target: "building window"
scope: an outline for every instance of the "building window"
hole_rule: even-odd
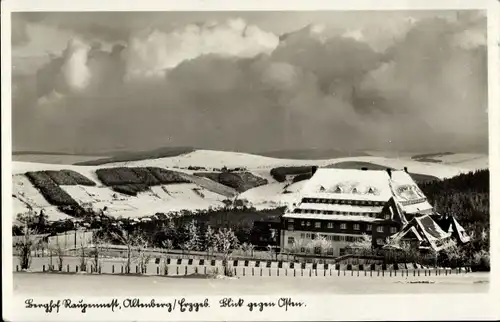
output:
[[[382,226],[378,226],[377,228],[377,232],[382,233],[384,232],[384,227]]]
[[[316,255],[317,254],[321,254],[321,247],[315,247],[314,251]]]
[[[307,225],[308,227],[311,225],[310,221],[307,221],[306,223],[306,227]]]
[[[294,237],[288,237],[288,243],[289,245],[293,245],[294,243]]]
[[[315,228],[321,228],[321,222],[315,222]]]
[[[391,217],[390,213],[386,213],[385,215],[385,219],[387,220],[392,218]]]
[[[336,235],[333,236],[333,241],[339,241],[340,240],[340,236]]]
[[[383,245],[384,243],[383,239],[381,238],[379,238],[376,240],[378,246],[379,245]]]
[[[367,224],[366,229],[368,231],[372,231],[372,225],[371,224]]]
[[[343,224],[340,224],[340,228],[343,229],[347,229],[347,225],[345,223],[341,223]]]
[[[346,239],[346,237],[344,236],[339,236],[339,241],[345,241]]]
[[[390,231],[392,234],[396,233],[397,230],[396,227],[392,227],[391,226]]]
[[[305,239],[305,233],[301,233],[301,239]]]
[[[294,228],[293,224],[289,224],[288,226],[288,230],[294,230]]]
[[[329,229],[333,228],[333,222],[332,224],[331,222],[327,224],[327,228],[331,228]]]
[[[353,242],[354,241],[354,237],[350,236],[347,236],[346,239],[347,242]]]
[[[345,255],[346,251],[343,247],[341,250],[340,248],[340,256],[341,256]]]
[[[358,224],[354,224],[353,226],[354,230],[360,230],[360,225]]]
[[[293,223],[294,221],[294,219],[288,219],[289,224],[290,223]]]
[[[305,247],[301,247],[300,252],[303,253],[305,252]]]
[[[327,255],[333,255],[333,248],[328,248],[327,253]]]
[[[301,221],[301,226],[305,226],[305,222],[303,221]]]
[[[306,239],[310,239],[311,238],[311,234],[306,234]]]

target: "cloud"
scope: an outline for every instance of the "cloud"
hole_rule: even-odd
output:
[[[154,148],[165,145],[190,145],[207,148],[252,151],[317,147],[350,149],[357,148],[439,149],[474,147],[487,141],[486,114],[486,51],[484,45],[484,17],[465,16],[454,19],[425,19],[409,23],[408,32],[401,34],[385,51],[374,50],[363,29],[326,36],[323,29],[311,24],[297,31],[280,36],[262,30],[239,19],[218,23],[192,24],[168,32],[155,29],[142,30],[132,34],[125,45],[118,44],[111,48],[85,39],[69,41],[66,49],[37,72],[37,102],[31,108],[18,83],[14,114],[18,125],[14,135],[24,142],[42,142],[47,149],[68,146],[86,150],[109,149],[120,146],[136,149]],[[25,123],[34,119],[43,120],[44,130],[31,128]]]
[[[253,57],[262,53],[269,54],[275,49],[279,41],[277,36],[271,33],[263,31],[256,26],[248,25],[241,19],[233,19],[221,24],[208,24],[202,25],[190,24],[181,29],[167,33],[157,30],[144,30],[131,36],[126,54],[128,78],[147,77],[163,77],[166,70],[174,68],[184,61],[194,59],[203,55],[214,54],[230,57],[238,57],[242,58]]]

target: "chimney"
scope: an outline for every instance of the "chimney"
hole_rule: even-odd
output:
[[[386,170],[390,178],[392,178],[392,170],[389,168],[386,169]]]
[[[369,169],[366,167],[362,167],[361,169],[362,171],[366,171]]]
[[[312,165],[311,170],[312,175],[314,175],[316,172],[318,168],[317,166],[313,166]]]
[[[406,167],[404,167],[404,170],[407,174],[408,172],[408,168]]]

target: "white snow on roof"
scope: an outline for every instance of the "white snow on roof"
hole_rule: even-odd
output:
[[[354,215],[346,215],[324,214],[307,214],[299,213],[301,214],[295,213],[284,213],[283,218],[297,219],[299,220],[303,219],[326,220],[348,221],[371,222],[381,221],[382,219],[377,218],[373,217]]]
[[[432,206],[426,201],[422,203],[420,203],[403,206],[402,207],[405,213],[411,214],[415,213],[419,213],[426,212],[430,210],[432,210]]]
[[[301,203],[296,209],[307,209],[314,210],[329,211],[344,212],[367,213],[380,213],[384,207],[359,206],[335,204],[310,203]]]
[[[316,195],[319,193],[336,194],[350,194],[357,197],[363,197],[367,199],[380,199],[387,200],[393,195],[389,186],[389,177],[386,171],[375,170],[371,171],[367,171],[352,169],[341,169],[330,168],[326,169],[318,169],[311,179],[305,184],[302,193],[305,195]]]

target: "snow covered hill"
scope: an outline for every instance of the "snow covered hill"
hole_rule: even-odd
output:
[[[96,166],[85,166],[23,162],[12,162],[13,216],[27,211],[30,207],[36,211],[44,209],[50,220],[72,218],[49,203],[25,175],[27,171],[72,170],[95,182],[96,186],[70,185],[63,185],[59,187],[81,206],[99,211],[105,207],[108,215],[137,218],[153,215],[157,212],[169,213],[177,211],[216,208],[224,207],[225,200],[244,199],[257,208],[272,208],[287,205],[295,202],[301,187],[305,181],[293,182],[289,179],[279,183],[271,174],[272,169],[278,167],[305,166],[315,166],[324,167],[337,164],[339,168],[348,164],[356,166],[356,162],[400,169],[406,167],[413,173],[431,176],[442,179],[462,173],[488,167],[488,157],[483,155],[455,154],[432,157],[440,161],[424,162],[412,159],[410,155],[403,158],[391,158],[379,156],[364,156],[319,160],[302,160],[280,159],[242,153],[205,150],[197,150],[190,153],[172,157],[113,163]],[[152,186],[148,189],[133,196],[117,192],[99,180],[95,170],[116,167],[156,167],[176,171],[186,176],[187,182]],[[267,184],[238,193],[235,189],[209,179],[193,175],[199,171],[220,172],[224,168],[247,172],[254,176],[267,180]]]

